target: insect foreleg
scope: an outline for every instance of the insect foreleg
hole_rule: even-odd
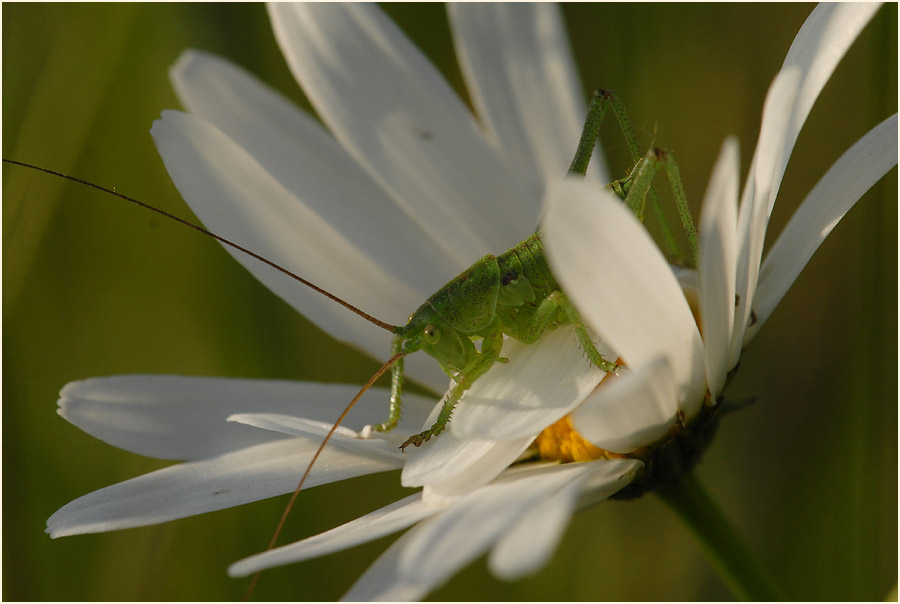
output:
[[[403,380],[404,360],[402,356],[392,365],[391,394],[388,420],[381,424],[371,426],[372,430],[383,432],[389,431],[396,427],[402,414],[402,400]],[[393,356],[401,352],[403,343],[403,337],[396,334],[392,340],[391,355]]]
[[[499,317],[495,316],[488,332],[484,337],[480,352],[476,353],[466,366],[455,378],[456,383],[445,399],[440,413],[431,428],[408,438],[400,447],[401,451],[410,445],[420,446],[431,438],[440,434],[445,428],[457,403],[465,392],[478,378],[489,370],[496,362],[501,361],[500,353],[503,345],[503,335]]]

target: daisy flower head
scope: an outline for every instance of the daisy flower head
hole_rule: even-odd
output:
[[[369,7],[306,8],[276,7],[271,10],[277,39],[328,132],[234,65],[200,51],[183,54],[171,74],[187,114],[165,113],[153,134],[176,185],[206,225],[291,268],[382,318],[395,323],[480,254],[508,249],[534,229],[548,184],[566,169],[584,112],[561,21],[551,8],[516,13],[503,9],[451,8],[450,19],[460,67],[476,118],[388,19]],[[467,561],[485,551],[493,573],[509,579],[540,568],[550,559],[575,506],[610,494],[635,474],[640,462],[620,460],[505,470],[533,440],[535,426],[554,421],[583,400],[597,380],[569,335],[558,330],[536,346],[503,348],[512,361],[471,393],[443,436],[401,458],[390,439],[402,439],[425,423],[436,399],[409,395],[405,424],[384,440],[358,441],[349,430],[384,419],[385,390],[372,391],[329,449],[318,479],[333,480],[401,467],[403,484],[426,488],[364,505],[359,520],[293,548],[303,557],[333,551],[415,524],[380,556],[383,546],[369,547],[368,560],[379,557],[347,596],[420,598],[444,580],[451,591],[472,581],[451,578]],[[103,531],[159,522],[291,490],[311,449],[356,388],[337,385],[144,377],[79,382],[64,390],[62,412],[73,423],[108,442],[148,456],[189,461],[91,494],[67,506],[50,521],[57,534]],[[282,298],[338,338],[383,359],[387,350],[385,335],[279,277],[249,265],[251,271]],[[447,383],[430,358],[407,358],[408,375],[438,393]],[[694,371],[683,398],[700,410],[693,388],[706,378],[706,360],[685,364]],[[595,156],[588,179],[598,188],[610,179],[602,157]],[[511,409],[475,403],[514,400],[524,404]],[[634,374],[619,381],[626,386],[642,367],[628,358]],[[342,270],[328,272],[324,258]],[[547,389],[548,374],[559,382]]]

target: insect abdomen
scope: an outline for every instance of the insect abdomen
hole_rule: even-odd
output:
[[[513,274],[519,277],[524,276],[530,283],[538,300],[559,289],[558,285],[547,264],[542,245],[540,233],[536,233],[498,257],[498,261],[501,272],[501,279],[511,278]]]

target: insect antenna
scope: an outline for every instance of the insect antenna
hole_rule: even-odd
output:
[[[346,301],[279,265],[244,247],[202,227],[149,204],[138,200],[113,190],[76,177],[45,168],[23,162],[2,158],[4,163],[20,166],[59,177],[71,181],[96,189],[137,205],[143,208],[154,212],[185,226],[193,229],[249,256],[273,268],[339,304],[373,324],[394,334],[399,327],[377,319]]]
[[[402,351],[395,354],[378,369],[346,407],[331,428],[311,459],[298,484],[284,510],[273,535],[265,551],[272,550],[282,530],[288,516],[303,486],[319,456],[340,424],[362,396],[404,353]],[[246,592],[244,600],[248,602],[262,571],[260,570],[254,574]]]

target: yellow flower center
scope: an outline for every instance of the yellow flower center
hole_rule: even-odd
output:
[[[626,456],[598,448],[580,436],[571,423],[570,416],[567,415],[552,425],[544,429],[537,437],[534,444],[538,448],[541,459],[549,461],[572,462],[578,462],[605,459],[622,458]]]

